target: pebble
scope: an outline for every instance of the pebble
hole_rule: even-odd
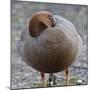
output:
[[[77,79],[77,85],[82,85],[83,84],[83,80],[79,79],[78,81]]]

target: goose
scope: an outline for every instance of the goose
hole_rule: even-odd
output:
[[[69,71],[68,69],[72,63],[74,63],[77,58],[79,55],[81,51],[82,44],[82,40],[80,36],[77,32],[74,25],[69,21],[58,15],[54,15],[50,12],[46,11],[41,11],[34,13],[30,19],[29,23],[28,30],[23,30],[21,34],[20,41],[19,39],[17,47],[19,52],[21,56],[23,61],[30,66],[36,70],[40,72],[42,81],[42,86],[45,87],[46,87],[45,77],[45,73],[49,73],[51,74],[63,71],[65,72],[65,77],[66,85],[68,85],[68,77]]]

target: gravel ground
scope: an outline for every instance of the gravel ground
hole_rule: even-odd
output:
[[[16,47],[17,39],[21,38],[20,37],[21,31],[26,28],[27,28],[27,24],[32,14],[37,11],[46,10],[51,12],[55,14],[61,15],[62,16],[68,20],[70,20],[76,27],[77,31],[81,36],[83,41],[83,45],[82,52],[78,59],[76,61],[69,69],[69,81],[70,85],[77,85],[80,80],[82,81],[81,84],[81,85],[85,85],[88,84],[88,57],[87,59],[88,55],[87,48],[88,38],[87,33],[88,35],[87,24],[87,6],[79,5],[72,5],[54,4],[44,3],[26,2],[12,1],[11,10],[11,44],[11,66],[11,87],[12,89],[27,88],[31,88],[40,87],[41,80],[40,75],[41,74],[23,62],[18,52]],[[56,77],[57,75],[57,85],[55,86],[63,86],[65,85],[64,78],[64,72],[55,73]],[[46,74],[46,81],[48,78],[48,74]]]

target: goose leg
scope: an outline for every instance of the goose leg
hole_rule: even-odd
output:
[[[69,72],[68,69],[69,68],[65,69],[65,81],[67,87],[69,84],[68,76]]]
[[[42,82],[42,87],[46,87],[47,85],[46,84],[45,77],[45,73],[41,72],[41,76]]]

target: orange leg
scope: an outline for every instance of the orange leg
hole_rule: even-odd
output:
[[[42,85],[44,87],[46,87],[45,75],[42,71],[41,73]]]
[[[65,69],[65,81],[67,87],[69,84],[68,76],[69,72],[68,69],[69,68]]]

